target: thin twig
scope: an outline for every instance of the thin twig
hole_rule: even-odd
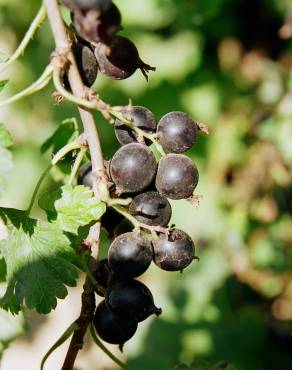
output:
[[[60,14],[58,7],[57,0],[44,0],[50,24],[56,44],[56,53],[61,56],[66,56],[70,63],[68,74],[68,78],[73,94],[79,98],[83,98],[85,91],[85,87],[81,79],[73,54],[71,50],[71,46],[66,33],[66,29]],[[105,172],[103,156],[98,133],[92,113],[83,107],[79,107],[79,111],[84,128],[84,132],[87,140],[91,158],[92,166],[92,171],[96,179],[93,189],[95,196],[99,199],[108,198],[107,178]],[[78,353],[83,345],[83,339],[85,334],[94,314],[95,306],[94,288],[88,277],[84,285],[82,297],[82,305],[80,315],[77,322],[81,328],[75,331],[72,337],[62,369],[63,370],[73,370],[75,361]],[[96,238],[91,244],[98,250],[94,257],[98,259],[99,233],[97,231]],[[95,230],[100,230],[100,222],[93,226]],[[93,269],[97,266],[92,266]]]

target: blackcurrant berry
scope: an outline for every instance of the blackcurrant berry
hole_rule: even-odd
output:
[[[160,315],[161,309],[155,307],[152,294],[148,288],[142,283],[133,279],[124,279],[113,282],[108,288],[106,292],[106,302],[109,308],[119,317],[124,320],[130,320],[135,322],[139,322],[143,321],[152,314]]]
[[[78,185],[83,185],[88,187],[92,189],[93,187],[94,178],[92,174],[92,166],[91,162],[88,162],[81,166],[78,172],[78,177],[77,181]]]
[[[151,133],[156,130],[157,123],[154,115],[151,111],[144,107],[140,106],[133,106],[131,112],[125,113],[124,117],[128,120],[135,126],[146,132]],[[117,138],[119,142],[123,145],[134,142],[137,142],[138,134],[117,118],[115,121],[115,133]],[[146,139],[148,145],[150,145],[151,141]]]
[[[137,323],[133,321],[127,321],[123,319],[118,318],[108,307],[103,300],[97,307],[96,311],[93,318],[93,322],[97,333],[100,338],[109,343],[114,344],[118,344],[121,346],[132,337],[135,333],[137,329]]]
[[[93,85],[96,79],[98,71],[98,64],[95,56],[91,48],[84,44],[80,42],[76,43],[73,43],[72,48],[73,53],[75,58],[80,75],[85,86],[90,87]]]
[[[173,199],[184,199],[190,197],[193,193],[194,190],[197,185],[199,177],[198,171],[195,165],[192,160],[184,155],[180,154],[168,154],[161,158],[158,165],[158,169],[156,179],[156,187],[161,194],[168,198]]]
[[[126,219],[124,219],[114,230],[114,236],[115,238],[122,234],[133,231],[134,226]]]
[[[170,203],[165,197],[154,191],[150,191],[138,195],[135,197],[130,205],[129,209],[136,219],[141,222],[151,226],[167,226],[171,217],[172,212]]]
[[[112,272],[109,266],[108,259],[106,258],[98,261],[96,270],[94,274],[94,276],[99,285],[104,289],[106,289],[108,285],[111,280],[112,276]]]
[[[141,70],[146,79],[149,79],[147,74],[150,70],[154,71],[156,69],[146,64],[140,59],[138,51],[136,47],[133,42],[128,39],[124,37],[119,36],[115,36],[109,44],[107,45],[100,43],[96,46],[95,53],[99,66],[101,72],[105,74],[109,77],[113,79],[118,80],[125,79],[131,76],[137,69]]]
[[[110,0],[73,0],[75,4],[75,7],[81,10],[83,10],[96,9],[102,12],[103,12],[109,9],[112,4],[112,1]]]
[[[108,207],[106,211],[103,215],[101,219],[101,226],[107,231],[108,235],[108,236],[111,240],[113,238],[115,234],[114,231],[117,226],[124,220],[124,218],[120,213],[116,212],[113,208],[109,207]]]
[[[170,112],[161,118],[158,125],[157,130],[159,140],[163,148],[166,152],[173,153],[182,153],[186,151],[192,147],[196,140],[197,136],[197,126],[195,122],[186,113],[180,112]]]
[[[168,235],[164,234],[160,234],[159,239],[153,241],[154,255],[154,261],[157,266],[164,270],[171,271],[180,271],[187,267],[192,261],[194,257],[195,249],[194,244],[192,240],[188,234],[181,230],[177,229],[172,229]]]
[[[73,15],[73,23],[76,30],[77,34],[88,41],[93,43],[104,42],[106,43],[110,41],[115,34],[120,30],[121,26],[121,15],[117,7],[113,3],[108,10],[102,13],[95,9],[86,10],[84,11],[75,11]]]
[[[132,278],[137,277],[143,274],[148,268],[152,260],[153,256],[153,252],[151,242],[145,238],[133,232],[129,232],[121,235],[114,240],[111,245],[108,252],[108,259],[109,265],[115,277],[119,277]]]
[[[153,153],[144,145],[136,143],[131,143],[120,148],[113,157],[110,163],[110,176],[120,192],[125,193],[132,193],[139,192],[146,188],[153,180],[155,176],[157,164]]]

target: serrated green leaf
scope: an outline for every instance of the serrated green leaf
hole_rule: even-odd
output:
[[[40,150],[42,154],[49,150],[51,147],[54,154],[55,153],[61,149],[63,147],[70,142],[74,140],[78,137],[78,125],[76,119],[72,118],[73,119],[68,119],[64,120],[61,124],[52,135],[52,136],[45,141],[42,145]]]
[[[8,238],[0,242],[0,252],[5,259],[7,270],[7,288],[5,293],[0,302],[3,308],[14,313],[18,313],[22,305],[26,305],[29,309],[35,309],[40,313],[46,314],[56,307],[57,302],[57,298],[64,298],[67,294],[67,290],[66,286],[75,286],[78,274],[76,268],[73,263],[76,257],[74,250],[70,246],[69,240],[63,233],[57,224],[52,224],[38,221],[35,225],[32,234],[25,232],[21,225],[19,229],[13,227]]]
[[[10,80],[0,80],[0,93],[2,91],[9,81]]]
[[[56,220],[57,216],[57,212],[55,206],[55,201],[61,198],[61,190],[59,189],[56,191],[51,193],[47,192],[44,193],[41,197],[38,202],[39,207],[45,211],[47,215],[48,219],[48,221],[51,221]]]
[[[70,185],[66,185],[62,187],[62,197],[55,202],[55,207],[58,213],[57,222],[63,230],[72,233],[77,233],[79,227],[89,224],[90,222],[99,220],[106,210],[105,204],[95,199],[92,191],[87,187],[81,185],[74,187]]]
[[[0,124],[0,147],[3,148],[8,148],[12,146],[13,144],[13,140],[11,135],[5,128],[3,124]]]

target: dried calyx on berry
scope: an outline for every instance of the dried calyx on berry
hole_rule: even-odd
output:
[[[95,55],[98,61],[99,67],[101,72],[105,74],[110,78],[118,80],[125,79],[133,75],[136,70],[140,69],[147,81],[148,79],[148,71],[155,71],[155,67],[153,67],[145,63],[141,60],[137,49],[133,42],[126,38],[121,36],[117,36],[112,39],[112,41],[106,45],[100,42],[96,47],[95,51]]]
[[[75,10],[72,15],[72,20],[77,33],[83,38],[92,43],[96,43],[101,42],[108,43],[121,28],[121,15],[116,5],[112,3],[106,11],[102,12],[94,8],[90,8],[89,10]]]
[[[137,127],[147,133],[154,133],[157,127],[157,123],[154,114],[148,109],[144,107],[140,106],[133,106],[130,112],[124,113],[124,118],[129,121],[130,121],[132,125]],[[115,134],[119,142],[123,145],[138,141],[138,135],[135,131],[118,119],[115,119]],[[146,139],[145,143],[150,146],[151,141]]]

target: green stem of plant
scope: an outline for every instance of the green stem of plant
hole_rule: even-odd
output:
[[[86,147],[82,147],[79,152],[75,160],[70,176],[68,183],[70,185],[72,185],[73,182],[75,177],[76,177],[77,173],[83,159],[83,158],[87,151],[87,149]]]
[[[158,142],[154,136],[153,134],[147,133],[136,126],[128,120],[119,112],[117,112],[113,107],[110,111],[110,114],[114,117],[118,119],[138,134],[138,136],[146,138],[150,140],[155,146],[157,150],[160,154],[161,156],[165,156],[165,153],[162,147]]]
[[[112,205],[112,208],[129,220],[133,225],[135,229],[144,229],[149,230],[154,238],[157,238],[157,235],[154,230],[155,228],[155,227],[147,225],[148,224],[141,223],[133,216],[123,207],[119,205]]]
[[[52,163],[53,167],[55,165],[70,152],[74,150],[80,149],[84,148],[81,144],[75,141],[66,145],[59,150],[54,156],[51,163]]]
[[[75,331],[80,328],[76,322],[74,322],[67,328],[63,334],[56,342],[48,351],[43,358],[41,363],[40,370],[43,370],[44,368],[45,363],[49,356],[70,337],[73,333]]]
[[[118,198],[109,198],[106,202],[108,206],[110,206],[111,207],[116,205],[127,206],[132,202],[132,198],[124,198],[126,199]]]
[[[13,54],[2,64],[4,64],[2,68],[0,69],[0,73],[3,73],[8,67],[10,65],[18,59],[24,52],[30,41],[33,37],[39,27],[44,20],[46,16],[46,10],[44,6],[45,5],[42,5],[34,19],[20,44]]]
[[[30,203],[26,212],[28,218],[28,216],[29,216],[35,201],[39,190],[42,184],[42,183],[46,176],[48,174],[52,167],[51,163],[45,170],[39,179],[37,184],[34,190]]]
[[[53,67],[50,65],[48,65],[41,76],[40,76],[38,80],[37,80],[28,87],[20,92],[5,100],[1,101],[0,102],[0,107],[3,106],[10,104],[24,97],[31,95],[40,90],[44,88],[50,81],[52,77],[53,71]]]
[[[98,347],[114,362],[123,369],[126,370],[131,370],[131,368],[127,365],[121,361],[112,353],[105,347],[99,339],[96,334],[95,329],[92,323],[90,325],[90,332],[93,340]]]
[[[60,94],[66,99],[71,102],[79,106],[81,106],[90,109],[96,109],[96,105],[92,102],[89,101],[85,99],[80,98],[74,95],[65,89],[63,86],[60,75],[60,71],[56,68],[55,67],[53,74],[53,80],[55,87]]]

